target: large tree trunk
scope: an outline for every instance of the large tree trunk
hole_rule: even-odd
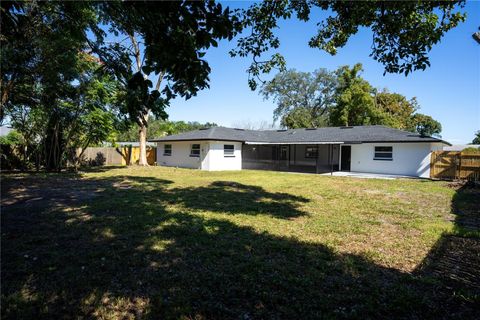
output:
[[[139,135],[139,144],[140,148],[139,163],[140,166],[148,166],[146,151],[146,143],[147,131],[147,127],[145,123],[140,124]]]
[[[139,161],[139,165],[144,166],[148,166],[146,150],[146,144],[148,117],[150,110],[146,110],[137,120],[139,127],[139,142],[140,150]],[[134,34],[129,34],[129,35],[134,51],[135,60],[137,65],[137,69],[143,76],[146,80],[147,76],[142,72],[142,64],[141,53],[139,45]],[[163,78],[164,72],[161,72],[159,75],[155,89],[155,90],[159,91],[161,83]]]
[[[61,125],[60,120],[58,116],[54,114],[50,119],[47,128],[46,135],[44,139],[45,153],[45,165],[47,171],[55,171],[60,172],[62,167],[62,156],[65,145],[63,138],[63,129]]]

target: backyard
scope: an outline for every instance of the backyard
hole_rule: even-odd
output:
[[[111,319],[122,318],[241,319],[372,318],[443,318],[474,319],[480,311],[480,189],[461,184],[415,179],[386,180],[349,178],[261,171],[210,172],[158,167],[112,167],[77,173],[47,174],[10,174],[2,176],[1,201],[1,243],[2,317],[6,319],[79,317]]]

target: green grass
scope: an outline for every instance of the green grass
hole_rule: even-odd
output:
[[[371,318],[474,318],[478,313],[480,284],[479,190],[472,188],[451,188],[447,183],[422,180],[395,180],[359,179],[261,171],[211,172],[155,167],[110,168],[78,174],[23,174],[2,176],[1,250],[2,318],[75,318],[80,317],[110,319],[125,318],[240,319]]]

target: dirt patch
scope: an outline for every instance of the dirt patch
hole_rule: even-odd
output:
[[[92,184],[85,180],[79,179],[65,179],[58,181],[47,180],[43,181],[39,178],[33,179],[10,179],[6,181],[2,181],[1,205],[3,210],[7,210],[18,208],[28,209],[33,207],[37,208],[50,207],[73,206],[81,202],[90,200],[97,196],[99,191],[104,190],[97,184]]]

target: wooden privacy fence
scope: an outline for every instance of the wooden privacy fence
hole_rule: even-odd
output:
[[[473,181],[480,181],[480,153],[467,153],[447,151],[436,151],[431,153],[430,174],[431,178],[452,180],[457,179],[461,179]]]
[[[121,147],[117,148],[113,147],[87,147],[84,152],[83,157],[84,162],[97,165],[127,165],[138,164],[140,153],[140,147]],[[156,148],[147,146],[147,161],[149,165],[154,165],[156,162]],[[79,154],[81,150],[77,150],[77,154]]]
[[[123,147],[122,149],[121,147],[122,153],[122,165],[125,165],[138,164],[140,155],[140,148],[138,147]],[[154,165],[156,162],[156,147],[153,147],[147,146],[147,163],[150,165]]]

